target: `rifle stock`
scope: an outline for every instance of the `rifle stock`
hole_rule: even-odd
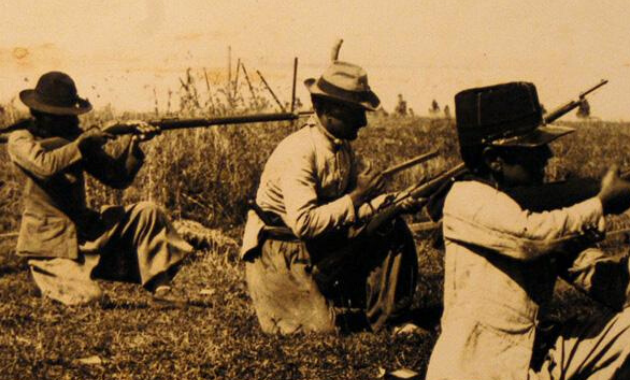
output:
[[[30,123],[31,123],[33,119],[29,118],[23,118],[25,119],[21,119],[14,123],[4,128],[0,129],[0,144],[7,143],[8,141],[8,134],[14,131],[27,128]]]

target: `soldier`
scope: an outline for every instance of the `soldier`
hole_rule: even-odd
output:
[[[242,256],[246,263],[246,276],[250,295],[263,331],[286,333],[301,331],[333,332],[337,330],[337,323],[348,322],[344,328],[357,328],[361,323],[353,324],[337,316],[350,307],[360,310],[357,319],[373,330],[381,329],[408,308],[414,293],[417,273],[417,259],[414,243],[405,224],[398,220],[390,231],[354,245],[349,238],[352,228],[370,217],[379,200],[368,202],[382,191],[384,184],[382,176],[369,168],[358,174],[354,153],[350,144],[366,124],[366,111],[374,111],[381,102],[368,85],[367,74],[360,66],[335,60],[320,78],[305,80],[316,113],[303,128],[284,139],[273,152],[263,171],[253,211],[249,211],[243,239]],[[355,258],[336,268],[342,274],[332,285],[314,279],[314,266],[320,259],[351,250]],[[406,210],[413,209],[415,202],[408,202]]]
[[[447,196],[444,207],[443,229],[446,252],[445,258],[444,311],[442,319],[442,332],[431,356],[427,376],[428,380],[469,379],[628,379],[630,375],[626,364],[630,350],[630,312],[625,308],[628,304],[628,259],[614,259],[598,249],[584,249],[592,244],[591,235],[595,236],[605,230],[604,214],[619,214],[630,206],[630,183],[620,179],[613,169],[606,175],[596,196],[569,207],[536,213],[524,209],[507,194],[513,187],[540,185],[543,181],[547,161],[553,155],[548,144],[555,139],[573,131],[568,128],[542,126],[542,111],[534,84],[518,82],[461,91],[455,98],[457,127],[461,155],[471,175],[454,184]],[[538,311],[550,301],[557,278],[562,277],[595,299],[611,308],[596,317],[557,325],[542,336],[537,328],[543,318]]]
[[[27,128],[13,132],[9,137],[8,150],[11,160],[25,175],[24,208],[16,250],[18,254],[27,257],[33,279],[43,295],[67,305],[83,304],[99,299],[102,293],[94,278],[138,282],[158,300],[178,302],[182,299],[174,295],[169,284],[180,264],[192,248],[178,236],[167,217],[156,205],[146,202],[125,206],[106,206],[100,212],[87,208],[84,172],[89,174],[107,186],[123,189],[129,186],[142,165],[144,155],[138,143],[152,139],[160,130],[141,122],[135,123],[138,133],[134,137],[126,136],[115,142],[113,154],[104,150],[104,143],[113,137],[95,128],[84,131],[80,129],[78,115],[91,111],[91,104],[78,96],[74,81],[62,72],[49,72],[40,78],[35,89],[24,90],[20,94],[21,101],[29,108],[34,119]]]
[[[396,114],[400,116],[406,116],[407,114],[407,103],[403,98],[402,94],[398,94],[398,101],[396,106],[395,109]]]

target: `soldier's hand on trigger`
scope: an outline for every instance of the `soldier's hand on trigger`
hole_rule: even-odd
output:
[[[371,163],[368,163],[365,170],[358,174],[355,189],[349,194],[355,207],[360,205],[380,194],[383,190],[385,186],[385,180],[381,173],[374,172]]]
[[[80,151],[85,154],[93,150],[101,147],[109,140],[113,139],[115,137],[113,135],[103,131],[96,127],[91,127],[80,135],[77,139],[77,144]]]
[[[160,127],[152,125],[144,121],[140,120],[131,120],[124,123],[135,128],[135,131],[133,135],[134,142],[143,142],[148,141],[152,139],[161,133]]]
[[[603,178],[601,184],[601,189],[598,196],[602,203],[604,214],[620,214],[630,208],[630,182],[620,178],[618,167],[616,166],[611,167]]]

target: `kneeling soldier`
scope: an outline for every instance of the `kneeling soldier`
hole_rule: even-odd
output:
[[[628,259],[615,259],[594,248],[584,249],[594,242],[588,236],[595,236],[604,231],[604,215],[621,213],[630,206],[630,183],[620,179],[612,170],[604,177],[599,194],[569,207],[534,213],[523,208],[508,194],[517,186],[541,186],[547,163],[552,154],[548,144],[555,139],[573,131],[568,128],[544,126],[536,89],[532,83],[516,82],[464,91],[455,96],[457,127],[461,155],[472,175],[455,183],[448,194],[444,205],[443,228],[446,252],[445,258],[444,309],[441,334],[431,357],[427,375],[428,380],[492,379],[628,379],[626,364],[630,350],[630,312],[628,308]],[[551,301],[555,283],[560,276],[595,299],[610,307],[599,319],[559,324],[542,336],[538,328],[543,317],[539,312]]]
[[[110,137],[96,128],[84,132],[79,127],[78,115],[88,112],[92,108],[89,102],[79,97],[73,80],[64,73],[50,72],[40,78],[35,89],[21,91],[20,98],[30,109],[34,120],[27,129],[15,131],[9,136],[8,147],[10,158],[26,176],[24,199],[25,204],[17,246],[17,254],[28,257],[33,278],[43,295],[68,305],[84,304],[99,298],[102,293],[94,278],[139,282],[159,300],[177,301],[170,291],[169,283],[181,262],[193,248],[180,238],[163,212],[152,203],[144,202],[123,207],[115,206],[104,207],[101,212],[89,209],[86,204],[84,171],[104,184],[121,190],[129,186],[142,165],[144,155],[138,144],[155,136],[159,130],[141,122],[137,123],[138,133],[135,137],[124,137],[116,141],[114,154],[107,153],[102,147]]]
[[[337,318],[339,311],[351,308],[358,311],[354,316],[358,324],[342,326],[352,329],[361,325],[377,331],[409,308],[415,290],[417,271],[417,259],[414,242],[405,224],[400,220],[387,232],[354,245],[348,237],[350,229],[373,214],[372,207],[368,202],[382,191],[384,184],[382,176],[368,169],[358,174],[355,159],[350,143],[357,138],[359,129],[367,125],[366,111],[373,111],[381,102],[369,88],[365,71],[356,65],[336,60],[318,80],[308,79],[305,83],[311,94],[316,114],[301,129],[284,139],[272,153],[262,174],[253,211],[249,212],[243,240],[242,256],[246,262],[246,274],[249,291],[262,329],[266,332],[292,333],[298,331],[335,331],[340,323],[350,318]],[[316,279],[313,272],[318,261],[327,256],[347,253],[350,249],[354,258],[335,269],[340,274],[333,283],[324,284]]]

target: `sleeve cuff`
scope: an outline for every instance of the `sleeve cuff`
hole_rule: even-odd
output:
[[[600,232],[604,232],[606,227],[605,219],[603,213],[603,206],[600,199],[598,197],[594,197],[574,206],[579,209],[578,212],[584,215],[584,219],[583,230],[597,230]]]
[[[345,210],[344,224],[354,224],[357,220],[357,212],[355,211],[355,207],[349,194],[345,194],[340,200]]]

